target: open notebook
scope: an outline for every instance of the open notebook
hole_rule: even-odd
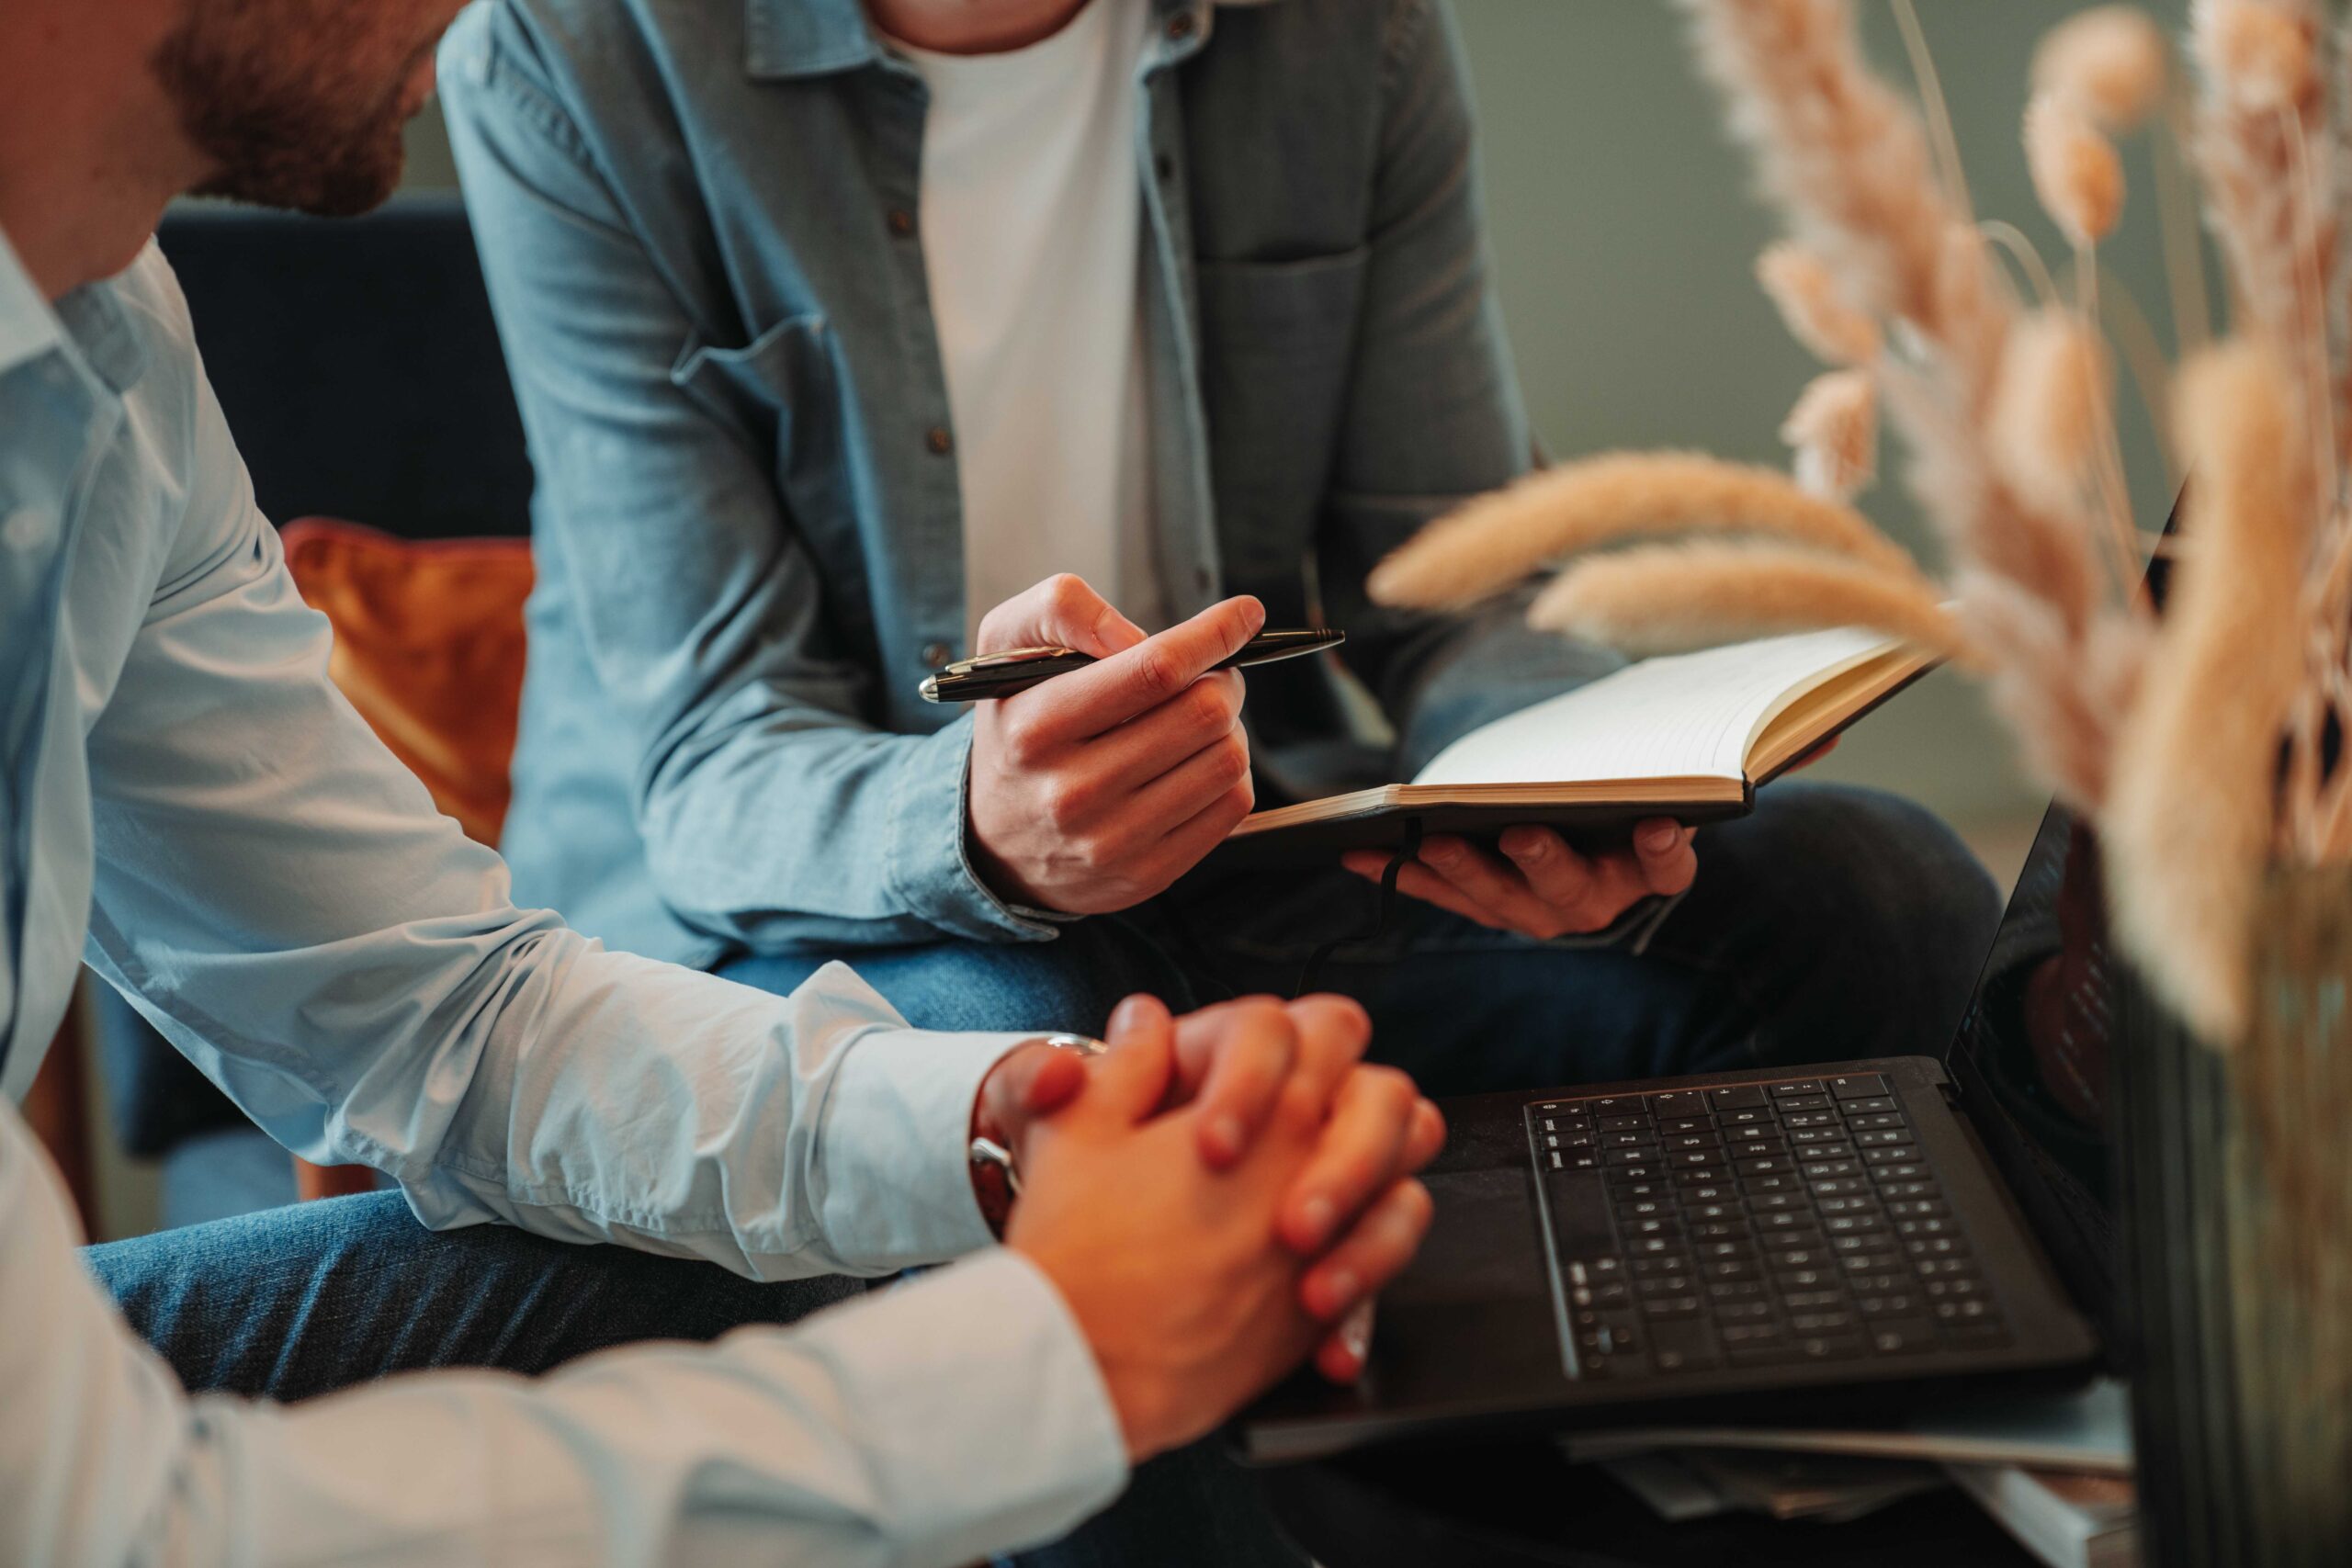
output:
[[[1401,843],[1408,818],[1419,818],[1424,832],[1495,832],[1516,822],[1549,823],[1590,842],[1628,831],[1634,821],[1661,815],[1692,824],[1738,816],[1753,808],[1753,791],[1931,668],[1930,656],[1875,633],[1834,628],[1641,661],[1580,688],[1474,729],[1443,750],[1411,781],[1252,813],[1217,852],[1218,862],[1321,859],[1339,849]]]

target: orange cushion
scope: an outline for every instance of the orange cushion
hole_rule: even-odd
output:
[[[534,581],[527,539],[408,541],[353,524],[313,518],[289,524],[281,532],[289,568],[304,600],[326,615],[335,630],[330,670],[336,683],[394,753],[424,781],[438,807],[482,843],[496,845],[507,807],[526,649],[523,606]]]

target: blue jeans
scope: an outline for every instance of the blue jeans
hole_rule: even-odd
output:
[[[865,1282],[836,1277],[760,1285],[706,1263],[664,1258],[624,1247],[571,1246],[497,1224],[435,1233],[419,1225],[398,1193],[385,1192],[297,1204],[86,1248],[85,1259],[138,1333],[160,1352],[189,1389],[295,1401],[402,1371],[475,1366],[538,1374],[578,1356],[644,1339],[707,1341],[745,1324],[786,1324],[863,1292]],[[1299,1568],[1304,1560],[1282,1543],[1255,1483],[1206,1443],[1144,1464],[1114,1507],[1059,1543],[1019,1557],[1023,1568],[1182,1568],[1210,1563],[1245,1568]],[[1020,1411],[1007,1411],[1007,1431],[1018,1432]]]
[[[1379,934],[1341,942],[1316,970],[1315,986],[1362,1000],[1374,1020],[1374,1057],[1408,1069],[1429,1093],[1445,1095],[1943,1050],[1960,1021],[1999,914],[1999,898],[1979,864],[1944,824],[1917,806],[1873,791],[1787,782],[1762,792],[1753,816],[1700,829],[1696,883],[1661,920],[1638,917],[1599,937],[1541,942],[1493,931],[1401,896]],[[721,966],[728,978],[786,992],[831,957],[846,958],[916,1025],[944,1029],[1101,1029],[1120,997],[1146,989],[1183,1009],[1237,993],[1292,994],[1316,950],[1369,927],[1378,899],[1372,885],[1340,871],[1244,874],[1175,890],[1125,915],[1075,922],[1053,942],[1009,945],[960,942],[836,953],[751,956]]]

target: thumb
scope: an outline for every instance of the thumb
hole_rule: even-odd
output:
[[[1062,572],[1046,580],[990,610],[982,619],[975,637],[975,653],[985,654],[1038,646],[1063,646],[1102,660],[1145,640],[1145,634],[1079,576]]]
[[[1097,1059],[1088,1082],[1086,1100],[1128,1124],[1143,1122],[1159,1110],[1166,1098],[1175,1072],[1175,1028],[1167,1007],[1155,998],[1139,994],[1126,998],[1113,1014],[1107,1039],[1109,1053]]]

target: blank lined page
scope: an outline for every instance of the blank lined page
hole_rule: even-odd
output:
[[[1573,692],[1539,703],[1479,728],[1446,748],[1412,781],[1415,785],[1522,784],[1671,777],[1744,778],[1748,744],[1775,713],[1804,692],[1888,647],[1883,634],[1838,627],[1644,660]]]

